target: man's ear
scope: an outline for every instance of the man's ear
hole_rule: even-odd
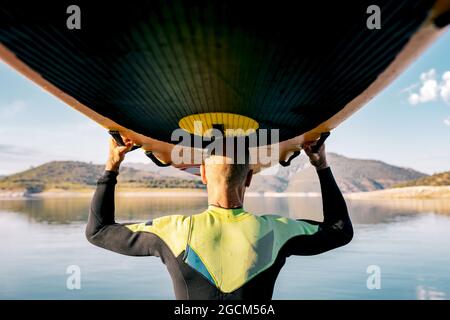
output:
[[[203,164],[201,164],[200,167],[200,172],[202,183],[206,185],[207,183],[206,173],[205,169],[205,165]]]
[[[248,187],[249,187],[252,179],[253,174],[253,170],[249,170],[249,173],[248,171],[247,176],[245,182],[245,186]]]

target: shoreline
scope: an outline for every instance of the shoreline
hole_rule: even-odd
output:
[[[345,197],[352,200],[365,200],[386,199],[386,200],[401,199],[450,199],[450,186],[415,186],[411,187],[393,188],[374,191],[366,192],[359,192],[346,194]]]
[[[92,190],[51,190],[38,193],[27,194],[26,192],[18,191],[0,191],[0,200],[20,200],[35,199],[58,198],[66,198],[70,197],[75,198],[92,197],[95,191],[94,189]],[[120,197],[200,197],[207,196],[206,190],[200,189],[125,189],[121,190],[119,189],[114,193]]]
[[[207,197],[207,193],[206,190],[191,189],[179,190],[150,189],[145,191],[139,190],[134,191],[132,190],[118,190],[115,194],[119,197]],[[63,198],[74,197],[72,198],[92,197],[94,193],[94,190],[85,190],[81,191],[45,191],[40,193],[28,194],[21,192],[0,192],[0,200],[29,199]],[[247,192],[245,197],[259,197],[278,198],[301,197],[320,197],[321,193],[309,192]]]
[[[396,188],[365,192],[345,193],[344,198],[351,200],[395,199],[435,199],[450,198],[450,186],[416,186],[412,187]],[[206,189],[119,189],[115,192],[118,197],[207,197]],[[77,197],[92,197],[95,190],[51,190],[38,193],[29,194],[21,191],[0,191],[0,200],[15,200],[58,198]],[[253,192],[251,191],[246,193],[246,197],[287,198],[316,198],[322,195],[317,192]]]

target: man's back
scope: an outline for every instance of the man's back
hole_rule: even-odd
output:
[[[284,263],[286,255],[279,252],[289,239],[301,235],[311,235],[318,231],[318,226],[302,221],[297,221],[277,216],[256,216],[241,209],[227,209],[210,206],[205,212],[190,217],[182,216],[168,216],[157,219],[151,223],[126,225],[133,232],[147,232],[156,235],[169,250],[166,250],[164,260],[173,258],[177,259],[177,264],[170,264],[169,271],[172,275],[181,272],[186,285],[186,293],[178,292],[176,297],[219,298],[242,298],[248,291],[260,298],[270,298],[278,271]],[[270,290],[264,290],[253,281],[259,274],[266,284],[272,283]],[[200,284],[204,289],[199,291],[197,288]],[[179,270],[171,270],[174,266]],[[191,286],[196,290],[189,290]]]
[[[287,257],[291,255],[309,255],[321,253],[348,243],[351,239],[353,233],[345,202],[336,184],[329,168],[318,171],[322,189],[324,213],[324,222],[294,220],[274,215],[256,216],[241,209],[226,209],[210,205],[205,212],[191,216],[166,216],[147,223],[131,224],[119,224],[114,221],[114,194],[117,172],[106,171],[99,181],[93,200],[86,232],[88,240],[95,245],[123,254],[137,256],[158,256],[165,263],[172,278],[177,299],[271,299],[275,281]]]

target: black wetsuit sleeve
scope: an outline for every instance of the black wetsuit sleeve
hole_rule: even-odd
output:
[[[127,228],[125,224],[120,224],[115,222],[115,203],[114,196],[118,173],[111,171],[105,171],[97,183],[97,187],[92,200],[90,210],[88,221],[86,228],[86,237],[88,241],[97,246],[122,254],[134,256],[160,256],[159,252],[162,244],[162,240],[154,234],[149,232],[134,232]]]
[[[353,236],[353,230],[352,225],[344,198],[334,178],[330,168],[326,168],[317,171],[320,181],[322,196],[323,212],[324,218],[323,222],[318,222],[307,220],[297,220],[300,222],[318,225],[318,230],[314,234],[308,235],[301,235],[291,238],[284,246],[282,250],[286,256],[295,255],[312,255],[319,254],[324,252],[344,245],[350,242]]]

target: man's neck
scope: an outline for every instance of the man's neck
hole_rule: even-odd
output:
[[[227,209],[242,208],[243,206],[244,194],[244,190],[235,190],[237,189],[230,190],[226,190],[214,189],[208,188],[208,204]]]

